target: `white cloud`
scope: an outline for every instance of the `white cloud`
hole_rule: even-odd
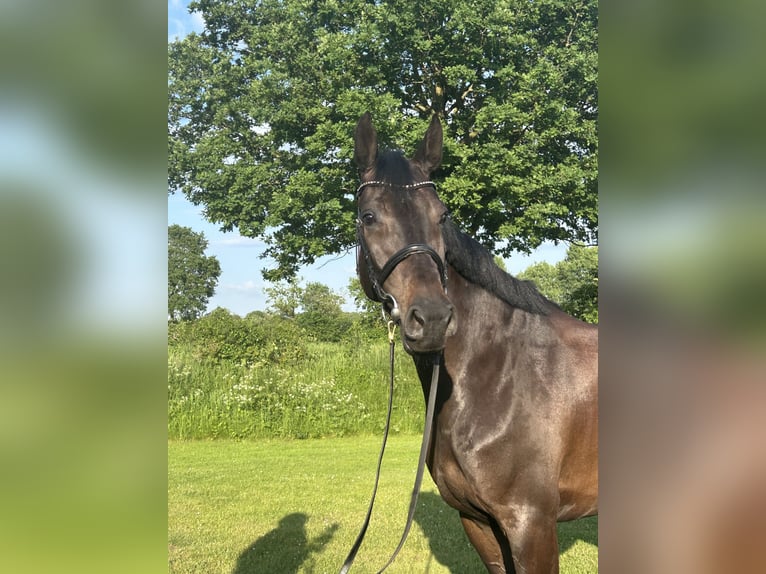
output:
[[[182,20],[178,18],[174,18],[168,17],[168,41],[169,43],[184,37],[186,33],[184,24]]]

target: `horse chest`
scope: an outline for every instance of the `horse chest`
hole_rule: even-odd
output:
[[[483,510],[479,491],[476,484],[464,470],[469,463],[468,457],[455,454],[454,446],[447,440],[439,440],[436,445],[431,466],[431,475],[439,490],[440,494],[447,504],[461,512],[470,516],[476,515],[478,510]]]

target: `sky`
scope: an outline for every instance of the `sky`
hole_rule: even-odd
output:
[[[209,243],[206,254],[215,256],[220,263],[222,272],[214,295],[208,302],[208,311],[220,306],[242,316],[254,310],[265,310],[268,304],[263,288],[269,285],[262,277],[261,269],[274,266],[272,260],[260,258],[266,247],[261,240],[242,237],[236,232],[222,233],[216,225],[205,220],[202,206],[194,206],[179,191],[168,197],[168,225],[175,224],[189,227],[196,232],[202,232]],[[300,269],[299,276],[304,282],[321,282],[346,298],[345,310],[355,310],[347,289],[350,278],[356,274],[354,252],[345,254],[323,257],[314,264]],[[188,14],[188,0],[168,0],[168,38],[169,42],[193,32],[202,32],[205,20],[198,14]],[[519,253],[505,259],[506,269],[512,274],[516,274],[537,262],[545,261],[553,264],[565,258],[567,245],[562,243],[555,245],[549,242],[542,245],[530,255]]]

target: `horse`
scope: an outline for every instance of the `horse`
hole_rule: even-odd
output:
[[[429,177],[441,165],[443,141],[442,123],[436,114],[411,160],[399,151],[378,151],[377,135],[369,112],[360,117],[354,133],[354,160],[359,172],[357,233],[358,237],[357,273],[366,296],[379,303],[400,328],[402,345],[414,362],[427,402],[434,355],[441,355],[442,364],[426,464],[442,498],[459,513],[465,532],[490,573],[558,573],[557,523],[597,514],[598,486],[598,405],[597,388],[598,328],[570,316],[542,295],[532,283],[516,279],[499,268],[488,250],[457,228]]]

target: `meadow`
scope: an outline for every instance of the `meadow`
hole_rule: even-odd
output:
[[[337,573],[363,521],[372,487],[379,437],[358,436],[354,437],[296,440],[285,439],[169,441],[168,535],[169,571],[173,574],[248,574]],[[443,502],[427,474],[410,536],[397,560],[386,572],[471,574],[487,572],[464,534],[457,513]],[[395,548],[405,521],[419,445],[419,436],[402,434],[389,440],[377,501],[368,533],[352,571],[362,574],[377,571]],[[597,573],[597,518],[587,518],[559,525],[562,574]]]

